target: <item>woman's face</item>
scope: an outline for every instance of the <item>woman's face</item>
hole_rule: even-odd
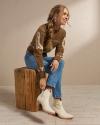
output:
[[[58,15],[56,23],[58,24],[56,25],[65,25],[67,22],[69,18],[69,13],[67,9],[65,7],[63,10],[62,8]]]

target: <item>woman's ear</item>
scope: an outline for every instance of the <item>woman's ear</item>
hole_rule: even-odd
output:
[[[57,17],[55,15],[54,20],[55,24],[57,21]]]

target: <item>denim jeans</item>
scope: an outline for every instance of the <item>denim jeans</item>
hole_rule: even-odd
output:
[[[53,57],[51,57],[45,56],[47,57],[43,57],[43,62],[46,74],[47,73],[48,73],[47,86],[53,87],[53,97],[56,98],[61,98],[62,94],[61,91],[61,85],[62,73],[64,65],[64,61],[62,59],[59,63],[59,65],[57,70],[55,71],[51,71],[50,67],[51,69],[50,64],[52,63]],[[25,57],[25,63],[28,68],[31,68],[36,70],[37,68],[37,64],[35,58],[32,54],[27,51]]]

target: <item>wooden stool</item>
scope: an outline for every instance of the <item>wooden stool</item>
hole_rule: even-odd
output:
[[[38,104],[37,103],[37,97],[41,92],[39,85],[39,77],[35,70],[26,68],[27,67],[21,67],[23,68],[18,68],[14,70],[15,80],[15,89],[16,103],[16,107],[22,109],[34,112],[38,111],[40,108]]]

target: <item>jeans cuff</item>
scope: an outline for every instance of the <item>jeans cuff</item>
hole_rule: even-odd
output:
[[[47,86],[49,86],[53,88],[55,88],[55,86],[48,82],[47,81]]]

